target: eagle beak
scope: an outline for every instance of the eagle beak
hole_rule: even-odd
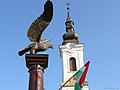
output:
[[[54,49],[53,45],[51,48]]]
[[[54,49],[53,45],[50,45],[50,48]]]

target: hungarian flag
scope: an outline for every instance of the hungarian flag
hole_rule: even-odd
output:
[[[75,85],[75,89],[73,90],[81,90],[86,77],[86,76],[88,69],[90,61],[89,61],[78,71],[69,79],[65,82],[64,81],[63,85],[60,85],[62,86],[58,89],[61,90],[62,87],[66,85],[69,81],[73,80],[76,81]]]
[[[73,90],[81,90],[86,77],[89,65],[90,61],[89,61],[77,72],[76,73],[74,76],[77,80],[77,82],[75,84],[75,89]]]

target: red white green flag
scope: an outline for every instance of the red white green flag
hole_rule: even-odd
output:
[[[89,61],[77,72],[75,72],[77,73],[73,76],[76,77],[77,81],[75,84],[75,89],[73,90],[81,90],[83,86],[83,83],[85,80],[87,73],[90,61]]]
[[[89,61],[78,71],[69,79],[58,89],[61,90],[61,88],[67,84],[71,79],[74,79],[76,81],[75,85],[75,89],[73,90],[81,90],[83,86],[86,76],[88,69],[90,61]]]

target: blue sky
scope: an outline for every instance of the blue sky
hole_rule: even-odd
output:
[[[91,90],[104,90],[106,89],[111,90],[111,87],[120,90],[120,0],[56,0],[52,0],[54,5],[54,15],[52,21],[48,27],[43,34],[42,38],[51,38],[50,43],[54,45],[54,50],[49,49],[49,50],[43,53],[49,53],[49,63],[48,67],[45,71],[44,76],[44,84],[45,90],[58,90],[59,86],[62,81],[62,62],[59,53],[58,45],[62,44],[62,36],[65,32],[65,21],[67,16],[66,3],[68,1],[71,3],[70,7],[71,17],[75,24],[74,27],[79,36],[79,40],[84,44],[84,49],[85,53],[84,58],[84,62],[91,61],[89,71],[87,77]],[[31,43],[27,37],[27,31],[31,23],[41,14],[43,10],[43,6],[46,0],[1,0],[0,3],[0,34],[1,32],[0,39],[1,43],[0,48],[1,53],[0,54],[0,73],[1,71],[0,78],[0,86],[1,90],[27,90],[28,88],[29,75],[25,64],[25,60],[24,56],[20,57],[17,55],[18,51],[24,48]]]

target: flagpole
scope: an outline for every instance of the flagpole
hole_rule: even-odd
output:
[[[79,70],[75,73],[75,74],[64,83],[58,90],[59,90],[71,79],[77,74]],[[84,67],[83,65],[82,69]]]
[[[76,73],[63,84],[58,90],[59,90],[71,79],[79,72],[79,70],[81,70],[84,66],[87,66],[85,65],[91,61],[89,61],[83,66],[81,66],[83,67],[79,69]]]
[[[67,80],[58,90],[60,90],[69,80],[73,78],[73,77],[76,73],[72,76],[72,77]]]

